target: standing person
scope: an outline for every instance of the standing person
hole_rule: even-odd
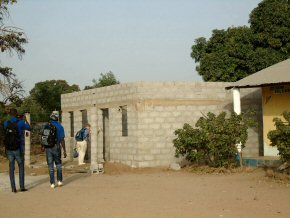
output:
[[[77,150],[79,154],[78,159],[78,164],[81,165],[85,164],[84,162],[84,158],[86,153],[88,142],[89,144],[90,136],[90,124],[86,124],[86,126],[79,131],[76,135],[77,146]]]
[[[4,129],[5,135],[4,139],[5,149],[6,154],[9,161],[9,173],[12,192],[16,193],[17,191],[15,181],[15,174],[14,176],[15,168],[15,161],[16,159],[19,169],[19,179],[20,191],[23,192],[28,191],[25,187],[25,178],[24,155],[24,130],[30,130],[30,126],[27,121],[25,116],[21,119],[17,118],[18,113],[16,109],[12,108],[9,113],[11,117],[8,121],[4,122]]]
[[[46,129],[49,129],[48,134],[46,140],[48,143],[42,143],[42,151],[46,150],[46,155],[47,163],[49,170],[50,182],[51,188],[55,188],[54,163],[56,165],[57,173],[57,183],[58,187],[63,185],[62,181],[63,181],[62,169],[61,148],[63,148],[63,154],[65,159],[67,155],[66,152],[65,143],[64,139],[65,135],[63,126],[58,122],[58,115],[54,114],[53,113],[50,117],[50,122],[45,125],[44,128],[42,135],[42,142],[43,142],[43,138],[45,138],[44,134]]]

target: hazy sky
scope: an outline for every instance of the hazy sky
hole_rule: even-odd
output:
[[[18,0],[18,3],[10,7],[10,24],[22,28],[28,37],[29,43],[25,45],[26,53],[20,61],[15,53],[12,57],[5,53],[0,53],[1,65],[12,67],[18,78],[24,81],[25,90],[30,91],[37,82],[46,80],[59,79],[67,80],[69,84],[78,84],[82,89],[86,85],[92,85],[92,78],[100,78],[100,73],[111,71],[122,83],[138,81],[169,81],[173,80],[180,81],[202,81],[195,70],[194,60],[190,57],[191,49],[195,39],[199,37],[210,37],[213,29],[225,29],[231,26],[248,25],[249,14],[261,0],[113,0]]]

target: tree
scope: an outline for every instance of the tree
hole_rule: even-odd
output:
[[[47,113],[49,113],[54,110],[60,110],[61,108],[61,94],[69,93],[80,90],[78,85],[71,85],[71,86],[64,80],[46,80],[48,81],[40,82],[36,83],[34,87],[30,92],[31,98],[37,102]]]
[[[250,28],[245,26],[243,27],[228,28],[227,30],[213,30],[213,34],[209,41],[204,38],[199,38],[195,41],[196,45],[192,47],[192,52],[191,56],[197,61],[200,62],[200,66],[197,67],[197,71],[202,75],[205,81],[235,81],[240,79],[248,75],[244,72],[251,71],[251,72],[255,71],[248,61],[249,58],[253,56],[253,47],[252,43],[254,39],[254,36]]]
[[[239,80],[249,75],[267,67],[283,60],[287,59],[290,54],[290,4],[285,0],[264,0],[251,12],[250,19],[250,27],[245,26],[239,27],[231,27],[226,30],[213,30],[211,38],[208,40],[203,37],[197,38],[192,48],[191,56],[197,64],[196,71],[202,76],[205,81],[227,81],[231,82]]]
[[[51,114],[51,110],[50,112],[45,111],[41,106],[41,105],[34,100],[31,96],[27,96],[23,101],[20,107],[17,107],[18,112],[21,114],[27,113],[27,112],[31,114],[31,121],[36,122],[42,122],[47,121],[50,114]]]
[[[24,90],[22,88],[21,82],[17,79],[16,75],[12,71],[12,69],[6,66],[2,66],[2,64],[0,61],[0,144],[2,140],[2,127],[1,123],[5,120],[6,105],[13,102],[18,105],[20,104],[23,97]],[[13,51],[17,53],[20,59],[25,52],[23,46],[26,42],[27,44],[27,40],[24,33],[19,29],[15,27],[9,27],[4,25],[4,19],[9,17],[8,5],[16,2],[16,0],[0,0],[0,49],[1,53],[6,52],[13,53]]]
[[[249,21],[251,25],[250,26],[254,33],[257,34],[257,43],[259,43],[259,46],[266,48],[271,48],[273,49],[289,55],[290,51],[290,0],[265,0],[259,3],[257,8],[256,8],[251,12]]]
[[[7,26],[4,25],[4,19],[8,17],[9,15],[8,9],[8,5],[16,2],[16,0],[0,0],[0,48],[1,52],[8,52],[12,55],[13,51],[17,53],[20,59],[25,52],[23,46],[27,41],[25,34],[19,28]],[[11,68],[2,66],[2,63],[0,63],[0,95],[1,99],[0,100],[0,104],[5,105],[9,102],[14,102],[18,103],[23,96],[24,91],[23,91],[21,83],[16,77]]]
[[[99,78],[98,81],[95,79],[92,80],[93,84],[94,82],[93,86],[87,86],[86,85],[85,90],[89,89],[102,87],[118,84],[120,83],[116,78],[114,74],[112,74],[114,73],[110,71],[106,73],[105,74],[101,73]]]

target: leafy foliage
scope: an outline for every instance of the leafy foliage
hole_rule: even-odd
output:
[[[0,46],[1,52],[8,51],[10,52],[14,51],[18,54],[19,58],[25,53],[25,49],[23,47],[24,44],[28,42],[26,37],[24,33],[18,28],[9,26],[5,26],[3,22],[4,18],[5,18],[9,17],[8,8],[8,4],[11,3],[11,4],[17,2],[14,0],[3,0],[1,1],[0,2]]]
[[[36,103],[40,105],[42,109],[48,113],[50,113],[54,110],[60,110],[61,108],[61,94],[69,93],[80,90],[78,85],[71,85],[71,86],[64,80],[46,80],[48,81],[40,82],[36,83],[34,87],[30,92],[31,98],[36,101]]]
[[[97,82],[96,78],[95,80],[94,78],[92,82],[94,83],[93,86],[87,86],[86,85],[85,90],[95,88],[103,87],[113,85],[121,83],[118,81],[113,73],[113,72],[110,71],[106,73],[105,74],[101,73],[100,77]]]
[[[7,52],[12,53],[13,51],[17,53],[20,59],[25,52],[23,46],[27,41],[25,34],[18,28],[14,27],[10,27],[5,26],[3,22],[5,17],[6,19],[9,15],[8,10],[8,5],[17,2],[14,0],[1,0],[0,3],[0,48],[1,52]],[[0,66],[0,104],[6,105],[9,102],[13,102],[19,104],[23,96],[24,91],[23,91],[21,82],[17,80],[16,75],[12,72],[12,68]]]
[[[287,0],[264,0],[251,12],[249,21],[251,25],[251,29],[257,34],[257,42],[261,47],[268,48],[272,48],[281,52],[289,55],[290,51],[290,2]]]
[[[175,131],[176,138],[173,140],[174,146],[176,149],[176,157],[183,156],[189,161],[193,163],[206,164],[216,167],[229,167],[234,163],[237,152],[236,144],[240,142],[244,148],[244,146],[248,137],[247,131],[248,127],[254,125],[253,118],[254,113],[250,112],[240,115],[233,113],[227,118],[227,114],[223,112],[217,115],[210,112],[205,116],[200,118],[197,122],[194,128],[188,124],[184,124],[183,128]]]
[[[13,73],[11,68],[2,65],[0,61],[0,145],[2,140],[2,123],[6,118],[6,113],[7,107],[6,109],[7,104],[13,103],[16,105],[20,105],[22,101],[24,92],[21,82],[17,78],[15,74]],[[10,4],[16,3],[16,0],[0,0],[0,50],[3,54],[3,52],[9,52],[11,55],[13,51],[17,53],[20,59],[25,52],[23,46],[26,42],[27,44],[27,40],[24,33],[19,28],[7,26],[4,25],[4,20],[9,17],[8,6]]]
[[[264,0],[250,13],[250,27],[245,26],[239,27],[231,27],[226,30],[213,30],[211,38],[208,40],[203,37],[197,38],[192,48],[191,56],[198,64],[196,69],[205,81],[226,81],[231,82],[239,80],[251,74],[288,58],[290,54],[290,4],[285,0]]]
[[[23,97],[24,91],[22,88],[22,86],[21,82],[17,79],[15,74],[12,73],[12,69],[7,67],[0,67],[0,94],[1,98],[0,103],[4,105],[6,105],[9,101],[10,103],[12,102],[16,104],[16,105],[20,105],[22,101]]]
[[[246,76],[248,71],[254,72],[255,69],[248,60],[250,58],[254,55],[253,52],[253,47],[252,43],[254,39],[254,36],[251,30],[247,27],[240,27],[236,28],[230,28],[227,30],[213,30],[213,34],[210,40],[208,41],[204,38],[200,38],[196,40],[197,45],[192,47],[192,52],[191,56],[200,62],[200,66],[197,67],[197,71],[202,75],[205,81],[235,81],[240,79]]]
[[[48,121],[51,113],[51,111],[48,112],[43,109],[40,105],[40,104],[35,101],[31,96],[29,96],[25,98],[20,107],[17,108],[18,112],[21,114],[30,113],[32,122],[41,122]]]
[[[278,152],[279,150],[280,159],[283,161],[289,161],[290,159],[290,112],[285,112],[284,111],[283,116],[286,121],[287,122],[283,122],[280,118],[274,118],[273,120],[275,123],[276,130],[269,131],[268,135],[266,136],[270,139],[271,143],[270,145],[273,146],[277,146]]]

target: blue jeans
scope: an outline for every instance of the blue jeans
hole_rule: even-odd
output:
[[[21,189],[25,189],[24,180],[24,155],[19,149],[17,150],[7,150],[7,157],[9,160],[9,171],[11,187],[12,189],[16,189],[15,178],[15,160],[17,161],[19,170],[19,184]]]
[[[61,153],[61,149],[60,145],[58,145],[51,148],[46,148],[46,154],[47,162],[49,170],[50,180],[50,184],[55,184],[54,169],[54,163],[55,163],[57,170],[57,181],[61,181],[61,183],[63,179],[62,174],[62,166]]]

